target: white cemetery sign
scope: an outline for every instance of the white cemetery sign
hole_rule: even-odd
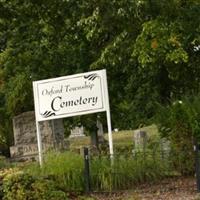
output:
[[[39,157],[40,164],[42,164],[42,147],[39,126],[39,121],[51,120],[55,119],[75,116],[106,111],[107,115],[108,131],[109,137],[110,154],[112,158],[113,153],[112,134],[111,127],[110,110],[107,83],[106,70],[98,70],[100,71],[95,71],[79,74],[44,80],[38,81],[33,82],[34,99],[36,120],[37,136],[38,143]]]

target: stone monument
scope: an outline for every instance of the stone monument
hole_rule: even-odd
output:
[[[97,119],[97,130],[98,142],[100,143],[104,143],[105,141],[104,136],[103,125],[99,119]]]
[[[165,138],[161,138],[160,143],[160,150],[162,158],[168,158],[170,154],[171,149],[171,145],[169,140]]]
[[[82,125],[81,127],[78,126],[74,127],[72,130],[71,128],[71,133],[69,137],[69,138],[84,137],[85,136],[84,132],[84,128]]]
[[[147,133],[145,131],[141,130],[135,130],[134,133],[134,137],[135,149],[138,150],[145,150],[147,142]]]
[[[12,159],[18,161],[30,160],[37,159],[38,155],[38,150],[36,132],[35,114],[34,111],[30,111],[21,114],[13,118],[13,122],[14,142],[14,146],[10,146],[10,154]],[[40,122],[40,127],[42,142],[43,151],[45,152],[46,151],[52,149],[62,150],[67,148],[65,143],[64,142],[64,128],[63,123],[61,119],[55,119],[57,120],[46,121]]]

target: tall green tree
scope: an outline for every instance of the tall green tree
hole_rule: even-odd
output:
[[[113,126],[126,129],[135,127],[146,122],[153,117],[156,111],[155,107],[157,102],[164,104],[172,98],[177,98],[188,92],[198,93],[199,89],[200,60],[198,47],[200,43],[200,2],[196,0],[160,0],[83,0],[55,0],[41,1],[15,0],[11,1],[5,0],[0,0],[0,91],[1,125],[5,131],[6,123],[11,124],[11,118],[15,115],[33,108],[32,81],[42,79],[105,68],[107,69]],[[81,117],[81,122],[86,119]]]

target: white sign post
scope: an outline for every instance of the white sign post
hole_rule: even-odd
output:
[[[36,125],[38,145],[39,159],[40,164],[42,164],[42,144],[39,126],[39,122],[47,120],[51,120],[61,118],[69,117],[94,113],[106,111],[107,119],[109,142],[110,156],[113,157],[113,152],[112,133],[110,113],[109,98],[107,84],[106,70],[99,70],[90,72],[79,74],[44,80],[38,81],[33,82],[34,99],[35,107]]]

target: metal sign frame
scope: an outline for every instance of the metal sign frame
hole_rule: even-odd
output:
[[[47,79],[33,82],[34,103],[35,107],[36,127],[38,148],[39,160],[41,166],[43,161],[42,147],[42,143],[40,130],[39,123],[42,121],[50,120],[88,114],[100,112],[106,112],[107,122],[108,128],[109,148],[111,159],[113,156],[113,151],[112,132],[110,111],[109,98],[107,83],[107,79],[106,70],[104,69],[102,70],[94,71],[78,74],[56,78],[51,79]]]

